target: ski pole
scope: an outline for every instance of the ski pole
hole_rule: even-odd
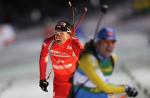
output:
[[[84,10],[83,15],[82,13],[78,21],[77,20],[77,24],[75,24],[75,8],[71,2],[69,1],[68,3],[69,5],[72,9],[72,19],[73,23],[72,30],[72,35],[75,36],[75,32],[77,28],[82,21],[85,16],[85,15],[87,12],[87,7],[84,7]]]
[[[72,4],[70,0],[68,3],[69,5],[72,9],[72,22],[74,25],[75,17],[75,8]]]
[[[49,79],[51,74],[53,70],[53,68],[52,68],[49,73],[47,77],[47,81]]]
[[[75,19],[75,8],[71,2],[70,0],[68,3],[72,10],[72,35],[75,36],[75,29],[74,25]]]
[[[76,30],[80,23],[81,23],[87,12],[87,7],[84,7],[84,11],[82,15],[80,17],[76,25],[75,26],[75,30]]]
[[[98,20],[95,31],[94,38],[95,39],[97,35],[97,33],[99,29],[102,19],[104,15],[104,13],[105,15],[108,9],[108,5],[104,4],[105,5],[101,5],[100,12],[99,20]]]

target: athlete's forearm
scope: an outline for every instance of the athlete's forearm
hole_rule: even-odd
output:
[[[45,43],[43,43],[40,55],[39,63],[40,75],[40,80],[46,79],[46,71],[48,59],[48,49]]]
[[[86,55],[83,57],[81,57],[80,62],[80,67],[92,82],[99,88],[101,88],[99,89],[107,93],[121,93],[125,92],[125,87],[123,86],[116,86],[110,85],[103,80],[103,79],[99,77],[95,71],[95,69],[98,63],[98,61],[96,61],[92,55]]]

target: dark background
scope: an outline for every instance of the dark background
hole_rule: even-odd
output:
[[[71,16],[72,14],[71,9],[68,4],[68,1],[70,0],[0,0],[0,23],[10,23],[17,26],[25,26],[40,23],[45,19],[49,17],[52,18],[58,18],[62,16],[64,17],[64,13],[66,16],[73,17]],[[91,13],[95,12],[98,8],[100,6],[94,7],[90,2],[92,1],[88,0],[71,0],[71,1],[75,7],[77,7],[78,12],[80,12],[82,10],[83,6],[87,6],[88,8],[89,13]],[[126,1],[127,0],[99,0],[99,4],[97,5],[103,4],[107,4],[111,7],[117,5]],[[33,17],[35,16],[37,16],[34,20]],[[34,16],[32,16],[33,14]]]

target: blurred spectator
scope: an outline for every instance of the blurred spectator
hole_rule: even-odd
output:
[[[133,9],[135,12],[136,13],[149,13],[150,11],[150,0],[133,0]]]
[[[4,48],[2,47],[8,46],[14,43],[16,39],[15,31],[12,25],[8,24],[3,24],[1,25],[0,26],[0,48]]]
[[[54,30],[50,22],[49,22],[47,23],[46,23],[43,29],[43,34],[45,38],[47,38],[51,36],[52,35],[53,35]]]

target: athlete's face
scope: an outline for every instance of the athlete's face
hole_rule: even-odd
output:
[[[105,57],[109,57],[113,51],[114,50],[116,41],[114,40],[101,40],[96,43],[96,48],[98,52],[99,53],[103,56]]]
[[[58,44],[62,44],[69,38],[69,34],[67,32],[59,31],[55,31],[55,38],[56,42],[60,43]]]

